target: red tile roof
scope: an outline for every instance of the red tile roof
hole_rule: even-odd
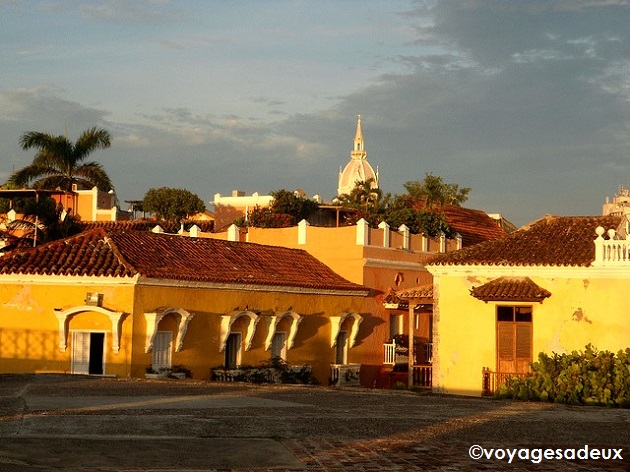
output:
[[[596,237],[595,229],[599,226],[618,229],[622,222],[622,216],[555,217],[547,216],[499,240],[482,243],[471,247],[434,257],[427,261],[426,265],[457,265],[552,266],[589,266],[595,258],[595,250],[594,241]]]
[[[141,230],[150,231],[158,225],[167,233],[176,233],[181,229],[181,225],[177,223],[173,223],[160,220],[146,219],[138,219],[134,220],[102,221],[79,221],[78,223],[84,232],[96,228],[103,228],[107,230]],[[188,231],[195,224],[204,232],[213,232],[214,221],[191,221],[184,222],[185,231]]]
[[[507,234],[499,225],[496,221],[483,211],[450,205],[446,205],[443,210],[446,219],[450,227],[461,235],[463,247],[468,247],[486,241],[493,241],[505,237]]]
[[[96,228],[63,240],[51,242],[32,249],[12,253],[0,258],[0,274],[86,275],[91,276],[131,277],[139,274],[148,278],[217,283],[291,287],[359,292],[367,293],[369,289],[346,280],[303,250],[202,238],[192,238],[183,236],[126,230],[107,231],[103,228]]]
[[[404,300],[413,299],[422,299],[433,300],[433,284],[429,284],[425,285],[402,290],[397,292],[397,296],[401,299],[406,299]]]
[[[420,286],[414,287],[397,291],[392,288],[390,288],[383,299],[383,305],[398,305],[397,309],[404,309],[408,308],[410,300],[416,303],[433,304],[433,283]]]
[[[505,237],[508,233],[503,230],[496,221],[483,211],[461,207],[453,205],[445,205],[442,209],[446,221],[453,231],[459,233],[462,237],[462,241],[463,247],[468,247],[486,241],[491,241]],[[414,209],[421,210],[424,206],[424,201],[419,201],[414,204]]]
[[[534,283],[529,277],[501,277],[478,287],[474,287],[471,291],[471,295],[476,298],[483,301],[505,301],[540,302],[552,295],[550,292]]]

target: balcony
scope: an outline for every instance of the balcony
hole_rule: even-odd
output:
[[[397,344],[395,340],[391,340],[393,342],[384,344],[384,365],[408,364],[408,348]],[[431,364],[433,359],[433,342],[416,342],[414,365],[419,364]]]

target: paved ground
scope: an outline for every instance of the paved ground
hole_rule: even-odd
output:
[[[0,472],[63,471],[279,471],[393,471],[421,470],[444,471],[473,470],[538,470],[559,471],[630,470],[630,410],[568,407],[557,405],[498,401],[490,399],[421,395],[401,391],[345,390],[306,386],[259,386],[171,380],[147,381],[52,375],[24,376],[0,375]],[[581,460],[588,444],[590,454],[618,455],[616,460]],[[483,455],[479,460],[470,459],[469,452]],[[544,459],[543,450],[548,448],[549,461]],[[471,448],[474,444],[486,449]]]

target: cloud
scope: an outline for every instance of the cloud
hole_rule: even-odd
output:
[[[0,91],[0,108],[4,109],[0,117],[0,121],[32,123],[36,125],[44,125],[48,128],[63,130],[65,122],[70,126],[85,122],[102,123],[107,115],[106,111],[81,105],[75,102],[65,100],[62,96],[65,92],[63,88],[51,86],[41,86],[32,88],[22,88]]]
[[[185,15],[181,10],[171,8],[171,1],[141,0],[101,0],[80,4],[79,9],[84,18],[95,21],[101,21],[121,23],[160,23],[176,21],[180,21]]]

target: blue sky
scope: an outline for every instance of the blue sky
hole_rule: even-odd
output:
[[[93,154],[111,176],[121,200],[140,199],[150,187],[165,186],[188,188],[209,204],[215,193],[228,194],[233,189],[264,193],[281,188],[302,189],[329,199],[335,195],[338,169],[349,161],[357,114],[361,114],[369,162],[379,167],[383,191],[402,194],[405,181],[420,180],[429,172],[472,189],[467,206],[502,214],[520,226],[547,213],[562,215],[600,214],[606,196],[612,196],[619,185],[630,185],[630,36],[630,4],[625,0],[474,0],[431,1],[323,0],[212,1],[124,0],[60,1],[0,0],[0,181],[31,161],[35,153],[19,149],[20,134],[32,130],[63,134],[66,127],[72,140],[92,125],[106,128],[114,135],[112,148]]]

